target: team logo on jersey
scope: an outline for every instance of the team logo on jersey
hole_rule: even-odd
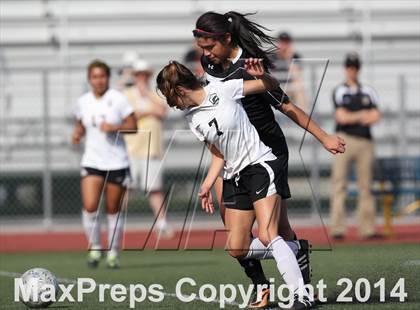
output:
[[[217,105],[219,102],[219,98],[216,93],[212,93],[211,95],[210,93],[209,99],[210,103],[214,104],[212,105]]]
[[[363,96],[362,97],[362,104],[368,106],[366,105],[370,105],[370,100],[369,96],[365,95]]]
[[[213,70],[214,69],[214,65],[208,64],[208,68],[209,68]]]

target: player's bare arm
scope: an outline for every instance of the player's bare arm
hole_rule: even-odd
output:
[[[101,123],[100,127],[101,131],[108,133],[115,132],[123,131],[125,133],[135,133],[137,129],[136,119],[135,118],[134,113],[133,113],[129,115],[123,120],[122,124],[117,125],[111,124],[104,122]]]
[[[77,120],[75,123],[74,129],[72,135],[72,144],[76,145],[79,144],[80,144],[81,139],[85,134],[85,128],[80,120]]]
[[[258,58],[249,58],[245,60],[245,69],[247,73],[253,76],[258,79],[254,80],[244,81],[244,86],[243,95],[246,96],[252,94],[262,93],[268,91],[274,90],[278,85],[277,80],[273,77],[265,72],[264,66],[263,64],[263,60]]]
[[[211,144],[206,144],[212,154],[212,160],[206,177],[200,189],[199,196],[201,200],[202,209],[208,213],[214,213],[214,208],[213,201],[211,193],[211,189],[220,173],[223,169],[225,162],[223,156],[220,152],[215,146]]]
[[[331,135],[327,133],[313,120],[302,110],[291,102],[282,104],[278,109],[286,115],[302,128],[308,130],[327,150],[333,154],[344,153],[345,149],[345,141],[340,137],[336,135]]]

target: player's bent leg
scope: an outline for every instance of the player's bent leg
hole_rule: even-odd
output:
[[[269,283],[263,271],[262,266],[260,261],[256,259],[238,259],[239,264],[242,266],[246,274],[251,280],[255,288],[259,285],[264,285]],[[225,213],[227,209],[224,204],[222,199],[223,189],[223,182],[222,178],[218,177],[214,185],[217,201],[219,205],[220,214],[223,222],[225,223]],[[253,223],[255,220],[255,213],[252,207],[252,203],[249,201],[250,206],[250,210],[253,215]],[[249,240],[252,236],[251,230],[248,230]]]
[[[249,306],[251,308],[264,308],[268,305],[269,299],[269,291],[268,287],[269,283],[265,277],[259,260],[255,259],[247,259],[246,256],[253,251],[250,247],[251,237],[250,231],[255,220],[255,214],[254,210],[239,210],[227,208],[225,210],[225,218],[226,228],[228,231],[228,249],[230,255],[238,259],[238,262],[243,266],[246,273],[253,281],[254,285],[254,289]]]
[[[123,237],[124,223],[123,212],[120,212],[125,209],[128,199],[127,192],[127,188],[119,184],[108,182],[106,185],[106,204],[108,228],[108,244],[107,263],[107,267],[114,269],[119,267],[120,264],[119,259],[119,252],[121,245],[122,235]]]
[[[100,221],[97,213],[104,182],[104,178],[96,175],[86,175],[81,180],[81,191],[83,207],[82,214],[82,221],[86,237],[88,241],[88,245],[89,251],[87,261],[88,267],[95,268],[98,266],[101,256],[101,247],[100,236],[101,232]]]
[[[104,178],[100,176],[94,175],[89,175],[81,178],[81,192],[83,207],[87,212],[92,213],[97,211],[99,204],[104,184]]]
[[[310,258],[311,246],[308,240],[301,239],[296,241],[295,234],[291,228],[288,218],[287,211],[287,200],[281,200],[281,206],[279,224],[279,235],[284,238],[294,252],[296,256],[297,261],[303,277],[304,284],[311,284],[311,276],[312,271],[310,265]],[[293,235],[293,239],[285,239],[290,238],[291,235]],[[280,232],[283,231],[283,233]]]
[[[263,244],[267,245],[268,250],[270,250],[277,264],[277,267],[285,282],[294,292],[302,294],[304,299],[309,299],[309,295],[303,287],[303,278],[301,273],[294,253],[284,240],[277,234],[278,222],[280,213],[278,201],[281,198],[276,194],[258,200],[254,202],[254,206],[258,224],[259,236]],[[299,305],[299,301],[294,300],[297,308]]]
[[[249,233],[252,227],[254,220],[254,212],[250,210],[247,211],[243,210],[229,209],[228,207],[225,212],[225,218],[226,228],[228,232],[228,242],[227,240],[229,254],[233,257],[239,259],[243,259],[247,255],[249,250],[249,246],[251,242],[251,237]]]

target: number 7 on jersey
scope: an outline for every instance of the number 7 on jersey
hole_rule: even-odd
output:
[[[213,123],[214,124],[215,124],[217,135],[220,136],[224,133],[223,132],[219,130],[218,124],[216,119],[214,117],[208,124],[211,128]]]

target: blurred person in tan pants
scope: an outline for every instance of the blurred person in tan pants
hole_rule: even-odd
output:
[[[163,153],[162,138],[162,120],[166,117],[167,109],[163,101],[156,92],[151,88],[149,83],[153,72],[148,62],[142,59],[137,59],[133,64],[132,69],[134,86],[125,89],[123,93],[125,94],[133,108],[137,123],[138,133],[125,137],[130,163],[130,169],[133,180],[132,189],[139,188],[144,191],[148,198],[149,204],[156,218],[156,227],[161,234],[165,237],[172,237],[173,231],[166,221],[166,208],[162,188],[163,184],[162,177],[162,157]]]
[[[375,230],[375,219],[376,215],[374,198],[371,192],[374,154],[374,146],[370,126],[380,120],[380,114],[377,108],[378,98],[376,91],[372,88],[359,82],[358,76],[360,71],[361,62],[357,54],[352,53],[347,55],[344,62],[346,81],[335,88],[333,92],[333,100],[335,108],[336,132],[346,140],[346,152],[335,156],[332,171],[332,190],[330,202],[331,232],[332,237],[337,240],[344,238],[346,230],[346,222],[345,202],[347,195],[347,186],[348,172],[354,162],[357,176],[358,196],[357,213],[359,237],[366,239],[379,237]]]

